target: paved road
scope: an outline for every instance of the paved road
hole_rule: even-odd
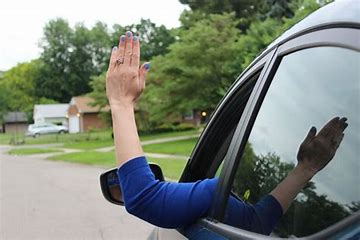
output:
[[[4,154],[6,147],[0,145],[0,210],[1,214],[0,223],[0,239],[47,239],[65,240],[76,239],[146,239],[154,227],[126,213],[123,207],[110,204],[103,199],[99,185],[98,176],[105,169],[82,165],[42,160],[39,156],[26,157],[22,156],[11,156]]]

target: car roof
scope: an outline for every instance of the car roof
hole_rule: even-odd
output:
[[[266,48],[269,49],[282,42],[289,38],[291,38],[301,32],[311,29],[323,26],[339,24],[360,24],[360,6],[359,1],[355,0],[337,0],[337,1],[330,3],[314,12],[304,19],[286,31]]]

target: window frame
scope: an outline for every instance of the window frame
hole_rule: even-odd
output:
[[[201,220],[201,225],[205,226],[215,232],[221,232],[222,236],[233,237],[248,239],[259,239],[259,234],[257,234],[240,229],[234,229],[230,226],[220,223],[223,221],[225,210],[230,193],[231,187],[233,183],[235,174],[249,136],[268,89],[283,57],[294,52],[315,47],[330,46],[343,48],[360,51],[358,40],[360,36],[359,25],[350,24],[347,26],[342,26],[334,25],[333,28],[328,27],[306,32],[295,37],[282,42],[272,48],[273,56],[267,67],[263,69],[262,76],[260,76],[237,127],[226,156],[224,166],[221,173],[215,199],[208,219]],[[358,212],[321,231],[299,239],[314,239],[331,237],[334,233],[339,233],[355,222],[360,220],[360,212]],[[251,74],[252,70],[251,68],[248,73]],[[261,239],[267,236],[261,235]]]
[[[272,55],[269,53],[263,56],[258,58],[248,67],[242,72],[230,87],[226,95],[222,99],[219,103],[210,117],[195,146],[184,169],[181,177],[179,182],[191,182],[203,179],[212,177],[215,175],[214,166],[215,159],[208,159],[205,162],[202,158],[203,154],[204,156],[205,146],[214,143],[214,134],[218,128],[222,128],[221,126],[222,124],[220,120],[226,116],[223,115],[228,102],[233,98],[235,94],[243,88],[254,75],[255,73],[260,72],[260,76],[256,81],[255,85],[252,91],[254,91],[256,85],[263,73],[266,65]],[[252,93],[251,93],[249,98],[247,102],[250,100]],[[243,115],[246,109],[240,114]]]

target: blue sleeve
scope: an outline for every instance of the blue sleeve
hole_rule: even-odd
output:
[[[118,175],[124,198],[126,210],[130,213],[148,222],[160,227],[167,228],[179,228],[193,223],[200,218],[205,217],[211,205],[215,193],[218,180],[217,178],[210,179],[189,183],[183,183],[161,182],[155,179],[148,165],[145,157],[138,157],[129,161],[118,169]],[[225,223],[248,230],[269,234],[282,214],[281,207],[275,198],[268,195],[257,204],[253,205],[249,205],[230,196],[227,210]]]
[[[282,208],[278,201],[271,195],[267,195],[254,205],[248,204],[232,196],[229,199],[226,211],[225,219],[225,223],[233,226],[254,232],[269,235],[272,231],[282,216],[283,212]]]

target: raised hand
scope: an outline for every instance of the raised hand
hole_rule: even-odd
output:
[[[137,36],[133,36],[132,32],[128,31],[125,35],[121,35],[118,47],[114,47],[112,50],[109,66],[106,77],[106,91],[110,106],[125,105],[133,105],[145,88],[145,81],[147,73],[150,67],[150,63],[144,63],[139,69],[140,57],[140,42]]]
[[[298,165],[302,166],[305,170],[309,171],[314,174],[319,171],[323,168],[331,161],[335,154],[344,136],[344,131],[348,125],[346,117],[341,118],[335,117],[328,122],[320,131],[317,135],[316,132],[316,128],[312,127],[309,132],[305,139],[300,146],[297,157],[298,161]]]

